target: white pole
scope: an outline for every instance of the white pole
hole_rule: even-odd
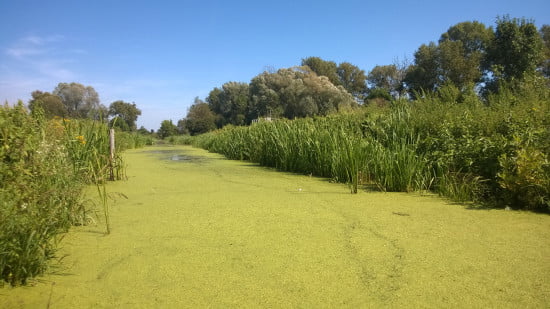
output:
[[[114,172],[114,168],[115,148],[115,131],[114,129],[110,129],[109,133],[110,151],[110,180],[113,181],[115,180]]]

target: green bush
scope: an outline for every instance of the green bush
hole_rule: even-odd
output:
[[[82,183],[74,174],[69,157],[63,144],[48,138],[47,129],[43,120],[31,117],[21,102],[13,108],[6,105],[0,107],[0,223],[0,265],[1,279],[13,285],[26,283],[27,279],[42,273],[47,268],[47,260],[54,255],[59,233],[66,231],[71,224],[83,224],[88,215],[81,202],[81,193]]]
[[[89,211],[84,205],[82,191],[86,184],[98,184],[98,192],[102,192],[101,187],[110,176],[109,167],[113,167],[114,176],[121,179],[123,175],[123,163],[119,156],[115,155],[115,161],[110,163],[108,129],[105,123],[88,120],[73,120],[57,118],[46,121],[39,108],[35,108],[31,116],[21,102],[14,106],[0,105],[0,223],[0,284],[6,282],[12,285],[25,284],[28,280],[42,273],[47,269],[49,260],[54,257],[58,241],[71,225],[84,225],[90,220]],[[140,146],[141,140],[132,139],[132,146]],[[104,208],[107,226],[109,216]],[[121,147],[129,147],[123,143]]]

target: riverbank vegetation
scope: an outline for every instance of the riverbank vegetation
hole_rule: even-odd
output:
[[[360,184],[374,185],[383,191],[408,191],[431,190],[460,202],[474,202],[486,206],[549,211],[550,207],[550,84],[548,66],[550,59],[550,26],[544,25],[539,32],[532,21],[505,16],[497,18],[495,29],[478,22],[463,22],[449,28],[436,43],[422,44],[414,55],[414,62],[375,67],[368,75],[350,63],[337,63],[315,57],[303,58],[301,66],[263,73],[253,78],[250,84],[230,82],[212,90],[205,101],[196,99],[187,116],[178,123],[179,131],[196,137],[170,138],[175,143],[191,143],[234,159],[249,160],[282,170],[317,175],[350,184],[352,192],[357,192]]]
[[[292,120],[263,121],[247,127],[229,127],[190,139],[181,138],[180,142],[189,142],[232,159],[248,160],[282,170],[328,177],[336,181],[349,183],[354,193],[360,184],[373,185],[384,191],[406,191],[433,190],[460,202],[473,201],[492,206],[539,210],[548,210],[550,203],[550,167],[548,157],[550,150],[550,92],[543,79],[524,81],[516,90],[491,95],[485,103],[477,96],[465,97],[453,86],[444,87],[434,93],[427,93],[413,102],[399,100],[386,107],[370,107],[352,113]]]
[[[95,220],[97,207],[89,204],[83,194],[83,190],[86,185],[93,184],[101,188],[107,179],[111,178],[110,172],[112,168],[114,178],[119,179],[124,178],[124,165],[118,153],[125,149],[143,146],[147,142],[147,138],[136,133],[118,131],[116,135],[118,140],[116,155],[113,162],[109,156],[109,132],[107,123],[91,119],[65,118],[46,113],[38,101],[32,107],[32,113],[20,102],[14,106],[6,105],[0,106],[0,223],[0,282],[6,282],[12,285],[25,284],[27,280],[44,272],[55,255],[58,243],[70,226],[86,224]]]

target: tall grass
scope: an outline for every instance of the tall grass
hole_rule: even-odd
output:
[[[132,149],[139,148],[143,147],[147,145],[153,145],[154,141],[152,136],[148,135],[144,135],[136,132],[128,132],[117,130],[116,133],[116,148],[117,152],[121,152],[128,149]]]
[[[82,193],[85,185],[92,184],[97,185],[101,197],[106,197],[105,184],[109,174],[108,168],[111,164],[109,156],[108,130],[105,124],[96,121],[60,119],[46,120],[38,107],[31,116],[20,101],[16,106],[0,105],[0,285],[6,282],[12,285],[26,284],[28,280],[42,273],[47,269],[49,260],[55,256],[57,244],[70,226],[87,224],[91,219],[92,211],[86,204]],[[122,159],[117,155],[114,167],[116,176],[122,179],[124,170]],[[109,231],[108,209],[105,198],[102,198],[103,209],[108,233]]]
[[[396,101],[388,108],[373,107],[349,114],[324,117],[256,123],[248,127],[226,127],[221,130],[191,138],[194,145],[222,154],[231,159],[248,160],[282,170],[331,178],[335,181],[349,184],[352,192],[356,193],[361,183],[373,184],[385,191],[404,191],[431,190],[460,202],[473,201],[499,207],[509,206],[525,209],[550,210],[550,91],[544,79],[533,77],[512,85],[503,85],[499,93],[491,94],[485,101],[470,93],[462,93],[448,85],[441,88],[439,92],[419,94],[416,101]]]
[[[228,127],[216,132],[200,136],[195,141],[196,145],[214,152],[220,153],[231,159],[248,160],[284,171],[295,172],[330,178],[335,181],[349,184],[351,191],[356,194],[359,185],[373,182],[383,190],[392,191],[406,191],[417,190],[425,187],[426,167],[422,158],[415,151],[415,139],[401,145],[400,140],[382,142],[366,131],[363,113],[325,117],[290,120],[279,120],[272,122],[261,122],[248,127]]]
[[[45,270],[47,266],[46,261],[54,256],[56,246],[60,233],[66,231],[71,224],[84,224],[87,213],[81,201],[81,183],[71,167],[72,163],[61,140],[56,140],[48,123],[43,118],[30,116],[23,105],[20,103],[13,107],[5,105],[0,107],[0,233],[0,274],[2,280],[14,285],[20,283],[25,284],[28,278],[33,277]]]

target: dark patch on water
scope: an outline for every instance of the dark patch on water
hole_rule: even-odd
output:
[[[143,152],[151,154],[162,160],[176,161],[185,162],[199,162],[207,160],[208,158],[200,156],[195,156],[187,154],[181,150],[151,150]]]
[[[176,155],[172,155],[170,158],[170,160],[175,161],[186,161],[193,160],[194,158],[190,156],[178,154]],[[196,156],[195,159],[197,158]]]

